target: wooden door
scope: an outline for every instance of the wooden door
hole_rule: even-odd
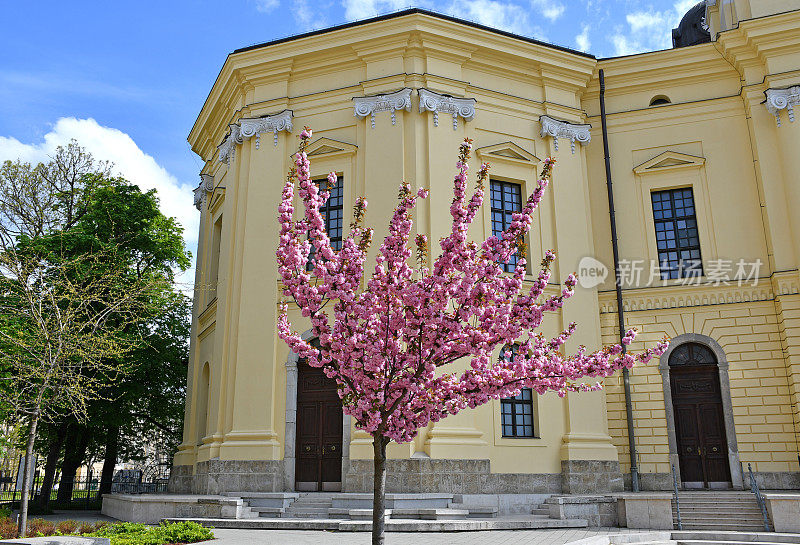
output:
[[[731,488],[731,479],[718,369],[716,365],[689,365],[671,368],[670,374],[677,443],[682,484],[686,488]]]
[[[302,364],[298,365],[298,387],[295,485],[297,491],[341,491],[342,438],[343,412],[335,381],[325,376],[321,369]]]

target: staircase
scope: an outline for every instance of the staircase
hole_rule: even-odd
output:
[[[280,516],[283,518],[298,518],[325,519],[329,518],[329,511],[332,506],[332,494],[321,492],[301,494],[299,498],[288,506]]]
[[[754,494],[750,492],[728,491],[680,491],[678,495],[682,525],[683,530],[726,530],[744,532],[764,532],[763,516]],[[676,504],[673,497],[672,504],[673,519],[677,529],[677,513]]]

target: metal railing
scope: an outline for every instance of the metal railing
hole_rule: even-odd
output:
[[[751,487],[751,490],[755,496],[762,513],[765,531],[772,532],[764,499],[754,477],[751,464],[748,462],[748,469]]]
[[[678,494],[678,483],[675,468],[673,463],[671,466],[673,478],[674,492],[674,496],[676,505],[676,509],[677,521],[678,530],[682,530],[682,523],[681,516],[679,499]]]
[[[73,479],[69,482],[65,479],[58,477],[54,480],[49,493],[48,503],[51,508],[66,509],[99,509],[101,499],[100,490],[100,475],[94,475],[90,472],[87,476]],[[166,493],[168,485],[168,475],[145,474],[138,470],[120,470],[113,476],[111,487],[111,493],[137,494],[150,493]],[[21,492],[20,487],[16,485],[16,479],[2,479],[0,483],[0,507],[5,506],[13,509],[17,508],[21,499]],[[32,481],[31,494],[30,498],[33,503],[40,504],[44,503],[41,495],[46,493],[43,489],[44,479],[37,471]]]

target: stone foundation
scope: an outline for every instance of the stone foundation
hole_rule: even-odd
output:
[[[198,463],[196,471],[192,472],[192,466],[173,466],[168,487],[169,492],[175,494],[198,494],[211,495],[224,494],[228,492],[279,492],[284,490],[284,464],[283,460],[271,461],[252,461],[220,460],[216,459]]]
[[[562,462],[562,493],[567,494],[601,494],[617,492],[622,492],[624,488],[623,479],[618,461],[572,460]]]
[[[550,518],[563,520],[570,519],[582,519],[587,521],[589,527],[615,527],[618,523],[617,498],[611,496],[564,496],[548,498],[545,503],[550,511]]]
[[[561,492],[561,474],[491,473],[489,460],[444,460],[419,458],[400,460],[388,460],[386,485],[388,493],[441,493],[464,494],[552,494]],[[350,467],[345,480],[346,492],[368,493],[373,490],[373,460],[350,460]]]
[[[756,482],[761,490],[796,490],[800,489],[800,472],[753,472]],[[748,489],[751,487],[749,475],[745,470],[744,475],[744,487]]]
[[[671,473],[639,473],[640,491],[673,491],[673,477]],[[628,491],[632,490],[630,473],[623,474],[624,484],[624,490]]]

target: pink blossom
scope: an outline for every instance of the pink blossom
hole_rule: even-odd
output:
[[[533,214],[545,192],[555,160],[547,158],[535,189],[506,231],[479,244],[468,239],[468,229],[482,206],[489,165],[481,164],[476,191],[467,197],[468,162],[472,142],[461,144],[450,211],[452,229],[439,243],[441,252],[429,258],[427,235],[413,232],[412,212],[417,200],[429,196],[426,188],[413,192],[407,184],[401,186],[399,202],[389,222],[389,232],[378,250],[372,274],[365,274],[365,263],[373,231],[361,225],[367,199],[356,200],[356,217],[338,252],[332,249],[319,209],[329,196],[310,180],[310,167],[305,148],[312,133],[307,127],[302,133],[294,171],[285,184],[278,209],[280,228],[277,262],[284,293],[310,321],[321,348],[316,348],[293,332],[285,303],[279,311],[278,334],[294,352],[337,382],[345,413],[351,415],[359,429],[400,442],[412,441],[418,429],[467,408],[473,408],[494,399],[515,395],[525,386],[541,393],[597,390],[602,386],[600,380],[664,352],[668,345],[664,340],[636,355],[624,353],[620,344],[591,353],[581,346],[574,355],[563,355],[563,348],[578,326],[573,323],[551,340],[535,332],[548,312],[557,312],[574,293],[578,279],[570,273],[555,296],[545,297],[555,253],[546,251],[539,274],[526,283],[526,260],[519,255],[516,269],[508,275],[499,265],[518,251],[517,244],[531,228]],[[302,218],[294,219],[295,184],[305,207]],[[452,371],[450,364],[463,359],[470,361],[466,371]],[[631,345],[637,332],[632,328],[621,342]],[[310,271],[306,267],[313,244],[315,250]],[[328,182],[335,185],[337,175],[330,173]],[[500,348],[503,358],[492,356]],[[517,344],[518,350],[502,349]]]

